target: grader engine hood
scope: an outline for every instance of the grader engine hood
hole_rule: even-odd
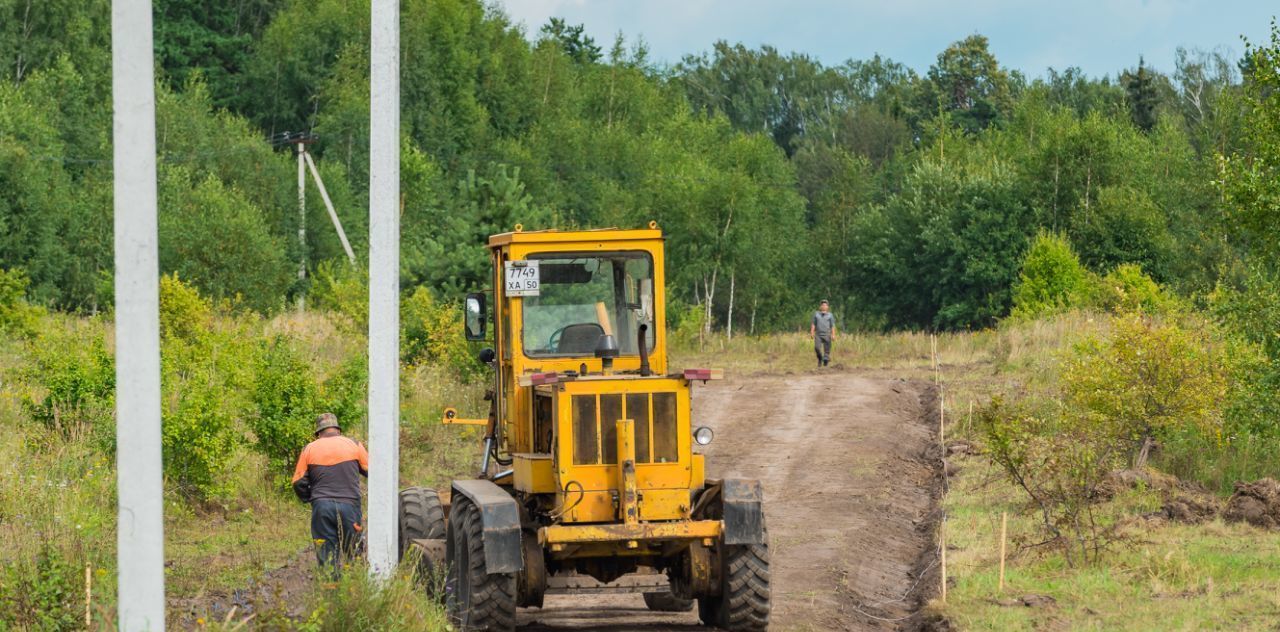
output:
[[[517,473],[523,465],[540,466],[546,473],[542,478],[529,471],[528,477],[516,476],[518,486],[521,479],[546,479],[548,492],[556,492],[565,522],[625,522],[684,519],[691,514],[690,490],[701,486],[703,478],[702,457],[692,453],[693,440],[690,431],[690,384],[684,375],[657,377],[621,376],[589,376],[566,378],[537,375],[526,380],[533,389],[536,434],[535,442],[551,447],[550,458],[539,464],[521,464],[523,455],[517,455]]]

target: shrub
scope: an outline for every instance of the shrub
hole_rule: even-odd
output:
[[[29,304],[25,298],[31,281],[24,270],[16,268],[8,270],[0,269],[0,332],[28,337],[36,332],[40,316],[44,313],[43,309]]]
[[[420,287],[401,302],[402,358],[407,363],[432,363],[446,367],[466,382],[483,373],[484,366],[479,363],[463,333],[463,322],[464,314],[460,304],[438,301],[431,291],[424,287]]]
[[[1222,425],[1222,411],[1229,377],[1222,356],[1204,329],[1185,328],[1173,322],[1162,322],[1140,315],[1127,315],[1114,318],[1112,331],[1106,339],[1091,338],[1077,345],[1065,364],[1061,378],[1065,405],[1100,422],[1099,430],[1129,444],[1135,467],[1143,467],[1157,440],[1182,432],[1192,431],[1210,435],[1220,434]]]
[[[706,315],[705,310],[702,305],[692,305],[682,306],[672,303],[668,310],[668,327],[670,342],[673,345],[685,348],[691,348],[696,344],[700,344],[703,335]]]
[[[356,332],[363,334],[368,330],[368,303],[369,297],[366,276],[358,269],[344,262],[324,261],[318,265],[313,278],[310,295],[310,299],[316,307],[338,313],[347,317]]]
[[[29,364],[18,372],[21,380],[45,389],[42,396],[26,394],[22,402],[32,418],[54,435],[66,439],[77,433],[88,433],[99,447],[111,452],[114,445],[114,410],[115,376],[114,359],[108,351],[102,330],[92,324],[88,325],[57,322],[51,324],[27,344]]]
[[[247,418],[256,439],[255,448],[266,456],[273,472],[281,474],[291,472],[294,462],[302,448],[312,439],[320,390],[311,368],[291,346],[287,338],[277,336],[260,344],[255,365],[256,376],[251,398],[257,412]],[[339,416],[340,423],[348,421]]]
[[[170,481],[188,498],[199,500],[215,500],[227,497],[231,490],[227,475],[232,454],[237,444],[232,415],[225,402],[224,391],[214,371],[206,369],[184,378],[171,371],[166,373],[162,428],[162,440],[165,472]]]
[[[66,560],[59,550],[46,543],[34,560],[26,560],[5,567],[0,573],[0,631],[11,625],[15,628],[54,631],[83,629],[80,613],[83,604],[79,568]]]
[[[1083,267],[1068,241],[1061,236],[1053,233],[1042,232],[1037,235],[1023,260],[1021,271],[1013,289],[1013,306],[1012,315],[1016,318],[1032,319],[1061,311],[1068,308],[1082,306],[1087,301],[1091,282],[1090,273]]]
[[[1102,278],[1098,283],[1096,302],[1099,306],[1113,312],[1140,312],[1150,314],[1157,314],[1177,310],[1178,300],[1165,290],[1136,264],[1123,264],[1118,266]]]
[[[997,397],[978,414],[979,427],[984,432],[989,456],[1027,496],[1040,515],[1049,543],[1060,548],[1069,564],[1097,561],[1109,542],[1112,531],[1100,521],[1094,507],[1108,474],[1123,462],[1121,445],[1109,431],[1105,420],[1088,412],[1061,408],[1047,411],[1032,411],[1023,406],[1007,406]]]
[[[212,306],[196,289],[180,280],[177,273],[161,276],[159,287],[159,321],[162,335],[186,339],[190,339],[209,329],[212,318]]]

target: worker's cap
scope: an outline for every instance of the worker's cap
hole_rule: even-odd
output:
[[[316,420],[316,424],[315,435],[329,428],[341,428],[335,414],[326,412],[318,416]]]
[[[829,301],[825,299],[821,299],[823,300],[820,300],[820,305],[825,305],[829,304]]]

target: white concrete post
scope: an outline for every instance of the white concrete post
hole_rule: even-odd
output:
[[[297,307],[299,311],[305,310],[305,291],[302,285],[306,278],[307,243],[306,238],[305,165],[306,145],[304,141],[296,143],[297,159],[298,200],[299,208],[298,240],[300,249],[297,275],[299,283],[299,293],[297,299]]]
[[[389,578],[398,561],[399,375],[399,197],[400,174],[399,0],[373,0],[371,7],[371,85],[369,267],[369,394],[368,399],[370,460],[367,543],[368,558],[372,575],[378,578]]]
[[[150,0],[112,0],[112,48],[114,191],[114,258],[116,362],[116,418],[118,506],[118,623],[120,631],[163,631],[165,623],[159,331],[158,306],[158,241],[155,113],[152,4]]]

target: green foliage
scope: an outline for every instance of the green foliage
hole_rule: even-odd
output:
[[[290,272],[295,269],[283,256],[284,250],[279,239],[271,235],[261,213],[246,199],[210,175],[195,185],[191,173],[182,168],[172,168],[161,179],[161,211],[159,220],[161,268],[190,280],[205,293],[217,299],[243,300],[253,308],[264,311],[278,307],[290,280]]]
[[[1174,241],[1167,226],[1167,217],[1147,194],[1139,190],[1124,186],[1102,188],[1098,191],[1096,206],[1088,212],[1077,215],[1073,235],[1084,263],[1094,270],[1106,270],[1122,264],[1137,264],[1157,278],[1167,278],[1173,257]]]
[[[40,330],[27,346],[28,364],[18,371],[20,378],[44,391],[24,395],[24,406],[35,421],[53,436],[65,439],[75,436],[87,436],[107,452],[112,452],[114,444],[114,415],[115,371],[113,358],[107,349],[106,341],[101,329],[89,324],[55,321]]]
[[[34,560],[21,560],[13,564],[7,564],[0,572],[0,629],[28,629],[52,632],[79,630],[83,628],[82,612],[83,600],[81,569],[72,564],[60,550],[46,542]]]
[[[1097,430],[1124,444],[1136,467],[1143,467],[1156,442],[1185,432],[1219,437],[1223,423],[1222,412],[1227,392],[1229,371],[1221,350],[1202,325],[1186,327],[1172,321],[1160,321],[1141,315],[1121,315],[1113,319],[1111,333],[1105,338],[1090,338],[1078,344],[1063,366],[1061,381],[1065,406],[1097,423]]]
[[[1071,409],[1033,410],[1021,401],[1010,406],[997,397],[978,414],[978,424],[984,436],[989,456],[1026,495],[1038,514],[1049,543],[1061,551],[1069,564],[1097,562],[1111,541],[1112,531],[1096,514],[1094,506],[1102,486],[1110,472],[1124,463],[1123,455],[1102,417]]]
[[[267,457],[272,472],[278,475],[290,473],[301,449],[313,439],[315,418],[319,413],[319,388],[312,368],[291,345],[289,340],[277,337],[262,342],[258,350],[255,368],[255,381],[251,397],[256,410],[247,420],[255,438],[254,448]],[[348,420],[339,417],[339,422],[345,424]]]
[[[44,310],[27,302],[26,295],[30,280],[23,269],[14,269],[8,270],[0,269],[0,332],[21,336],[31,335],[35,332]]]
[[[221,373],[207,366],[181,369],[168,362],[162,378],[166,396],[162,402],[162,441],[165,472],[171,483],[186,497],[198,500],[216,500],[230,496],[232,482],[227,475],[232,464],[231,456],[239,441],[231,409],[228,405],[225,381]],[[174,343],[169,346],[171,354],[173,349]]]
[[[853,261],[859,282],[855,287],[858,295],[877,311],[892,315],[899,323],[947,328],[981,327],[1006,314],[1011,302],[1011,289],[1034,225],[1034,215],[1017,190],[1011,173],[999,163],[966,174],[952,164],[925,162],[914,169],[901,192],[892,197],[884,207],[872,209],[860,217],[853,231]]]
[[[401,326],[402,330],[401,353],[402,359],[409,364],[428,363],[446,367],[466,382],[484,374],[486,367],[479,362],[462,334],[464,313],[460,303],[444,302],[437,300],[428,288],[420,287],[401,301]]]
[[[1145,60],[1140,56],[1138,68],[1131,72],[1127,71],[1121,76],[1121,81],[1124,85],[1131,119],[1134,125],[1144,132],[1150,132],[1155,126],[1157,119],[1157,109],[1160,104],[1160,97],[1155,84],[1156,80],[1153,75],[1145,66]]]
[[[929,85],[925,94],[933,97],[924,107],[934,106],[951,112],[954,119],[961,128],[972,132],[987,128],[1011,108],[1013,95],[1009,74],[989,51],[989,43],[986,37],[975,34],[951,45],[938,56],[935,64],[928,71]]]
[[[368,306],[369,298],[366,273],[343,262],[326,261],[320,264],[315,274],[309,298],[315,306],[345,316],[356,332],[367,332],[368,324]]]
[[[159,283],[159,322],[162,335],[185,339],[192,339],[209,328],[212,320],[212,306],[195,288],[181,281],[176,273],[162,276]]]
[[[1095,303],[1100,307],[1119,313],[1134,312],[1157,314],[1178,309],[1180,302],[1150,277],[1144,273],[1141,267],[1135,264],[1123,264],[1110,271],[1098,281]]]
[[[1032,243],[1024,258],[1018,280],[1014,286],[1012,315],[1016,318],[1032,319],[1052,314],[1068,308],[1081,306],[1087,301],[1091,286],[1090,274],[1083,266],[1065,238],[1057,234],[1040,232]]]

